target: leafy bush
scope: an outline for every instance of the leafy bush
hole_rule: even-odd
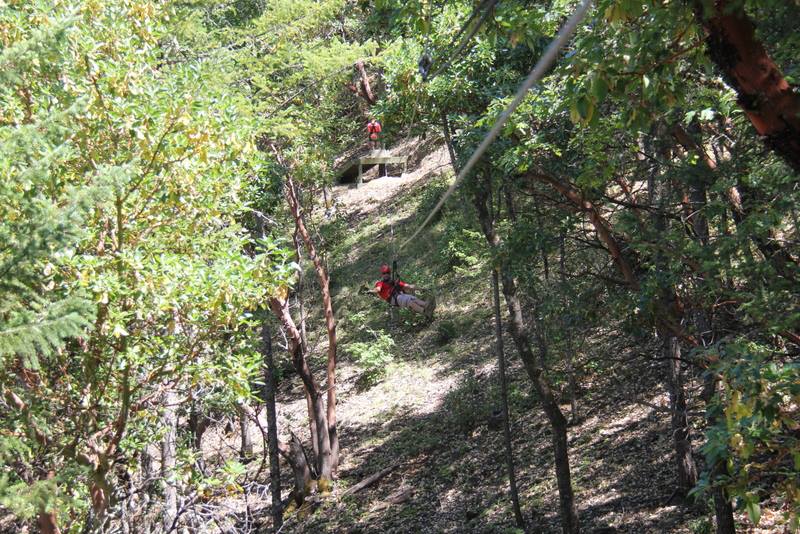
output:
[[[440,177],[430,181],[420,195],[420,199],[417,208],[417,224],[420,224],[430,213],[439,201],[442,196],[449,186],[448,181]],[[435,223],[440,220],[445,212],[447,207],[452,201],[448,201],[434,217],[431,222]]]
[[[746,511],[753,524],[758,525],[760,517],[760,501],[767,495],[775,495],[784,502],[784,520],[789,526],[789,531],[796,530],[800,521],[800,440],[797,435],[800,400],[800,364],[793,362],[783,362],[773,357],[769,348],[756,343],[739,341],[716,345],[709,353],[709,360],[719,360],[714,370],[719,375],[722,392],[715,399],[708,413],[710,425],[706,433],[707,441],[703,448],[708,466],[723,465],[725,473],[714,476],[710,468],[705,472],[695,492],[709,491],[715,485],[723,485],[727,493],[736,499],[738,506]]]
[[[393,362],[394,358],[392,351],[395,343],[391,336],[382,331],[378,332],[370,330],[375,339],[371,341],[350,343],[345,346],[346,352],[350,354],[360,367],[363,369],[365,378],[370,381],[375,381],[381,378],[385,373],[387,365]]]

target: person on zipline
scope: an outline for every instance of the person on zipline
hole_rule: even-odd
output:
[[[376,119],[372,118],[367,125],[367,129],[369,141],[369,147],[373,150],[380,148],[379,140],[380,134],[382,130],[381,125]]]
[[[383,264],[380,269],[381,275],[381,279],[377,281],[374,288],[368,291],[374,293],[384,300],[390,303],[390,305],[409,308],[415,312],[425,315],[429,320],[432,319],[433,313],[435,309],[435,299],[431,298],[427,302],[417,297],[413,294],[418,288],[412,284],[408,284],[398,279],[393,281],[391,278],[391,269],[387,264]]]

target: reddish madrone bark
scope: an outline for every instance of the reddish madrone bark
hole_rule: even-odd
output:
[[[368,75],[365,69],[364,62],[360,60],[355,63],[355,65],[360,75],[360,82],[366,99],[370,104],[374,104],[376,101],[375,97],[371,89]]]
[[[374,94],[371,89],[369,78],[364,65],[363,61],[359,60],[354,64],[359,74],[359,80],[358,84],[354,83],[348,83],[347,86],[352,93],[365,99],[370,105],[374,105],[376,101]]]
[[[741,4],[724,0],[716,0],[708,17],[704,16],[703,1],[696,2],[701,21],[708,33],[707,40],[710,58],[723,72],[727,81],[737,92],[739,104],[759,134],[765,137],[765,143],[782,157],[796,171],[800,173],[800,94],[796,93],[783,76],[779,69],[755,35],[755,27],[744,11]]]
[[[535,172],[527,177],[549,184],[573,204],[575,208],[587,214],[600,240],[607,248],[614,262],[623,276],[626,283],[633,289],[638,289],[639,284],[632,268],[623,255],[617,240],[613,235],[609,224],[601,215],[591,201],[585,199],[580,191],[543,172]]]
[[[330,441],[332,469],[335,471],[338,466],[339,446],[336,417],[336,374],[337,342],[336,325],[330,292],[330,280],[327,271],[318,254],[304,222],[300,204],[293,180],[289,178],[286,185],[286,197],[295,220],[296,229],[302,238],[308,253],[315,267],[319,279],[322,294],[328,340],[327,383],[327,429]]]
[[[271,310],[281,323],[287,335],[289,352],[295,368],[302,380],[306,391],[310,394],[312,402],[312,410],[309,414],[317,428],[318,450],[317,467],[320,478],[330,480],[332,471],[330,439],[327,430],[327,419],[324,405],[319,387],[311,372],[306,359],[302,344],[301,336],[289,312],[288,301],[272,297],[269,302]]]

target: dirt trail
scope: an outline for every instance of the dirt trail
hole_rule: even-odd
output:
[[[342,210],[349,215],[359,218],[372,212],[393,197],[402,196],[404,192],[413,187],[421,180],[429,178],[433,175],[444,173],[451,168],[450,158],[446,146],[439,146],[422,157],[418,164],[408,167],[409,171],[399,176],[377,177],[377,166],[365,173],[365,181],[358,189],[352,184],[339,184],[334,187],[334,197],[337,208]],[[413,165],[415,156],[414,152],[419,144],[417,139],[413,139],[404,145],[389,151],[391,155],[408,155]],[[391,209],[390,205],[385,209]]]

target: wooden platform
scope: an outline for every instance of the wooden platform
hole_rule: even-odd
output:
[[[407,158],[404,156],[391,156],[385,151],[374,151],[369,154],[349,160],[336,172],[336,180],[342,183],[346,183],[350,182],[355,183],[357,188],[363,181],[363,173],[377,164],[381,169],[381,175],[386,175],[385,166],[391,164],[403,164],[403,173],[406,173],[406,166]]]

